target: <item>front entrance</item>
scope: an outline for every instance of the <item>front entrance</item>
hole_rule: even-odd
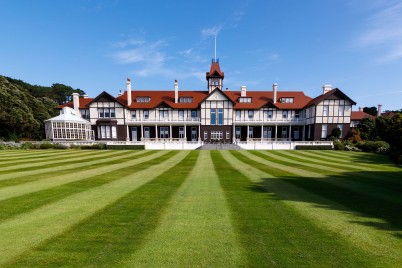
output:
[[[191,130],[191,141],[197,141],[197,129],[196,127],[192,127]]]

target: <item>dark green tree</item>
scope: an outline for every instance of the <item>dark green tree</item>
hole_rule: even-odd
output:
[[[363,110],[364,112],[374,116],[377,116],[377,107],[373,106],[374,107],[364,107]]]
[[[358,125],[357,128],[360,132],[360,137],[364,140],[373,140],[377,137],[376,132],[375,120],[368,117],[364,117]]]

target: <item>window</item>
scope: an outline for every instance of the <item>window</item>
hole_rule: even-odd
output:
[[[144,115],[144,119],[147,120],[149,119],[149,110],[145,110],[143,111]]]
[[[250,97],[240,97],[239,99],[239,103],[251,103],[252,102],[252,98]]]
[[[294,130],[294,139],[297,140],[299,139],[299,127],[295,127]]]
[[[343,106],[339,106],[338,115],[339,116],[344,116],[344,111],[345,107]]]
[[[292,97],[285,97],[287,98],[282,97],[281,99],[280,97],[280,102],[283,103],[294,103],[294,98]]]
[[[273,111],[269,110],[264,110],[263,113],[264,120],[272,119]]]
[[[272,137],[272,127],[263,127],[263,138],[266,139],[271,139]]]
[[[324,105],[323,108],[323,116],[328,116],[329,114],[329,106],[328,105]]]
[[[241,138],[241,127],[236,127],[235,132],[235,134],[236,140],[240,140]]]
[[[253,127],[248,127],[248,138],[251,138],[252,140],[253,136]]]
[[[230,131],[226,131],[226,139],[228,139],[229,141],[230,137]]]
[[[136,110],[132,110],[134,111],[131,111],[131,115],[132,119],[134,119],[135,121],[136,117]]]
[[[282,129],[281,138],[285,138],[286,140],[287,136],[287,127],[282,127]]]
[[[150,137],[150,127],[144,127],[144,138],[149,139]]]
[[[191,103],[193,102],[193,98],[191,97],[180,97],[179,100],[180,103]]]
[[[191,110],[191,117],[193,118],[197,118],[197,110]]]
[[[339,138],[342,138],[343,126],[343,124],[338,124],[338,126],[337,126],[340,130],[340,134]]]
[[[160,120],[168,120],[169,116],[169,111],[165,108],[163,108],[159,110],[159,116]]]
[[[223,110],[224,109],[220,108],[218,110],[218,125],[223,125]]]
[[[184,127],[179,127],[179,138],[182,139],[184,138]]]
[[[160,127],[160,138],[164,139],[165,138],[169,138],[169,127]]]
[[[89,109],[82,109],[80,110],[81,112],[82,118],[87,119],[89,119],[90,118]]]
[[[98,112],[99,118],[115,118],[115,108],[98,108]]]
[[[240,110],[236,110],[236,119],[238,122],[241,118],[241,111]]]
[[[308,125],[308,131],[307,135],[308,139],[310,139],[311,133],[311,125]]]
[[[150,102],[150,97],[136,97],[136,102],[142,102],[146,103]]]
[[[283,119],[287,119],[288,117],[288,111],[286,110],[284,110],[282,114]]]
[[[179,110],[178,112],[179,120],[182,121],[184,120],[184,111],[183,110]]]
[[[248,119],[253,119],[254,117],[254,110],[248,110]]]
[[[223,132],[221,131],[211,131],[211,139],[216,140],[224,139],[223,138]]]
[[[322,138],[324,139],[327,138],[327,124],[323,124],[322,127],[321,139]]]
[[[216,125],[216,110],[214,107],[212,110],[211,108],[210,115],[210,124],[212,125]]]
[[[295,118],[298,118],[296,119],[300,118],[300,111],[295,111]]]
[[[206,131],[204,131],[204,140],[207,140],[208,138],[208,132]]]
[[[116,139],[117,137],[117,133],[116,126],[102,125],[100,126],[98,126],[98,138],[101,139]]]

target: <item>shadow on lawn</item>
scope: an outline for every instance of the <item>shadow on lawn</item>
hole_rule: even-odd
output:
[[[307,202],[323,208],[336,210],[354,214],[359,217],[376,218],[384,222],[377,222],[367,219],[367,221],[353,221],[353,223],[360,224],[388,232],[392,232],[395,237],[402,238],[402,197],[402,170],[399,172],[362,172],[350,172],[337,176],[328,176],[324,178],[286,177],[263,179],[261,183],[251,185],[251,190],[258,192],[264,192],[273,194],[275,199]],[[369,194],[364,193],[349,189],[347,183],[349,181],[361,183],[362,186],[369,186],[373,191]],[[289,194],[289,185],[295,186],[315,195],[293,192]],[[342,181],[341,187],[330,182],[335,180]],[[370,173],[371,179],[364,179],[364,173]],[[372,179],[374,173],[377,179]],[[317,198],[317,196],[323,197],[325,198]]]

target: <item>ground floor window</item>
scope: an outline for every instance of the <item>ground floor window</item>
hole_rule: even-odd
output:
[[[208,138],[208,132],[206,131],[204,131],[204,140],[207,140]]]
[[[235,132],[235,136],[237,140],[240,140],[241,138],[241,127],[236,127]]]
[[[101,139],[117,139],[117,131],[116,126],[104,125],[100,125],[102,126],[98,126],[98,138]]]
[[[248,138],[251,138],[252,140],[253,136],[253,127],[249,127],[248,130]]]
[[[297,140],[299,139],[299,127],[295,127],[294,130],[294,139]]]
[[[263,138],[266,139],[271,139],[272,137],[272,127],[263,127]]]
[[[223,132],[221,131],[211,131],[211,139],[214,140],[218,140],[223,139]]]
[[[282,127],[281,139],[282,138],[287,138],[287,133],[288,135],[287,131],[287,127]]]
[[[322,127],[321,139],[322,138],[324,138],[324,140],[327,136],[327,124],[323,124]]]
[[[343,124],[338,124],[338,126],[337,126],[340,130],[340,134],[339,138],[342,138],[343,126]]]
[[[169,138],[169,127],[160,127],[160,138]]]
[[[179,138],[182,139],[184,138],[184,127],[179,127]]]
[[[150,127],[144,127],[144,138],[149,139],[150,137]]]
[[[229,141],[230,137],[230,131],[226,131],[226,139],[228,139]]]

